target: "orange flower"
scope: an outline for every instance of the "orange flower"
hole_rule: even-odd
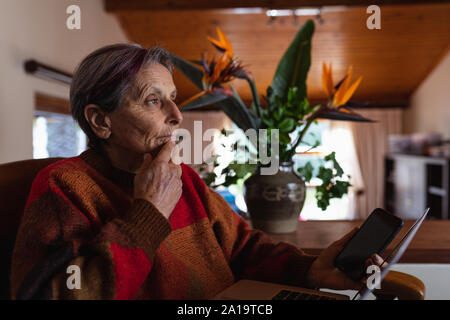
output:
[[[218,60],[205,58],[205,56],[202,56],[202,64],[204,71],[203,77],[202,79],[204,88],[209,90],[215,87],[220,87],[222,83],[226,83],[234,79],[235,77],[240,78],[244,78],[248,77],[248,73],[244,69],[240,62],[234,59],[230,59],[228,55],[225,52]]]
[[[324,61],[323,63],[322,72],[322,84],[323,88],[329,99],[329,106],[333,108],[337,108],[346,104],[350,99],[358,87],[362,79],[361,75],[352,85],[349,86],[352,75],[352,66],[350,66],[348,71],[346,75],[337,86],[333,89],[332,70],[332,64],[330,63],[328,69]]]
[[[332,71],[332,66],[331,62],[329,67],[328,69],[324,61],[323,63],[322,74],[322,85],[324,90],[327,95],[328,99],[329,98],[332,96],[333,92],[333,88]]]
[[[202,55],[201,65],[203,69],[202,85],[204,90],[183,102],[178,106],[181,108],[188,104],[193,102],[206,96],[210,97],[223,95],[233,96],[233,92],[229,89],[223,87],[222,84],[229,82],[235,78],[250,79],[251,75],[246,71],[238,60],[233,58],[233,51],[231,43],[218,27],[217,32],[219,36],[219,40],[208,37],[208,39],[222,54],[219,59],[212,58]]]
[[[217,27],[217,32],[219,37],[219,41],[211,37],[207,36],[207,39],[220,51],[224,53],[230,58],[232,59],[233,55],[233,49],[230,41],[220,29],[221,28]]]

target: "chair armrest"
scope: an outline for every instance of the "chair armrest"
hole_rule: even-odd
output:
[[[397,296],[399,300],[423,300],[425,297],[425,286],[421,280],[411,275],[405,273],[394,271],[390,271],[383,280],[381,284],[381,289],[376,290],[373,292],[376,297],[382,299],[388,297],[392,298]]]

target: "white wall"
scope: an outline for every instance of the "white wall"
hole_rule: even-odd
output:
[[[397,264],[392,268],[394,270],[412,275],[420,279],[425,284],[425,300],[450,300],[450,264]]]
[[[32,158],[32,123],[34,108],[34,94],[36,91],[63,98],[69,98],[69,87],[65,85],[40,79],[25,73],[23,69],[23,61],[32,58],[65,71],[72,72],[82,58],[97,48],[108,44],[127,41],[115,17],[105,12],[102,0],[0,0],[0,163]],[[68,30],[66,26],[67,17],[66,8],[72,4],[80,5],[81,11],[81,30]]]
[[[450,300],[450,264],[395,264],[392,268],[393,270],[405,273],[416,277],[424,283],[425,287],[425,300]],[[353,298],[357,291],[353,290],[346,290],[342,291],[323,289],[323,291],[347,295],[351,298]],[[372,300],[376,298],[372,296],[368,298]]]
[[[450,139],[450,50],[442,61],[420,85],[413,94],[410,101],[410,105],[404,114],[404,127],[405,133],[411,133],[418,132],[423,133],[432,132],[441,133],[444,138]]]

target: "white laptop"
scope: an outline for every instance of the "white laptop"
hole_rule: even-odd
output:
[[[326,292],[322,291],[278,284],[251,280],[240,280],[217,295],[214,299],[219,300],[348,300],[351,298],[346,295]],[[429,209],[428,207],[398,243],[389,256],[383,261],[382,266],[386,261],[389,263],[382,271],[380,275],[380,280],[384,279],[387,274],[394,264],[398,262],[401,257],[406,250],[428,213]],[[356,299],[359,295],[359,300],[364,300],[369,298],[370,294],[373,290],[364,285],[361,289],[352,299]]]

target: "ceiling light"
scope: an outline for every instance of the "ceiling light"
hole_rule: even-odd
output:
[[[303,9],[287,10],[278,10],[274,9],[268,10],[266,11],[266,15],[270,17],[289,16],[295,15],[296,16],[316,16],[320,14],[321,13],[321,9],[317,8],[301,8]]]
[[[294,14],[297,16],[315,16],[320,14],[321,13],[321,9],[317,8],[301,8],[303,9],[298,9],[294,10]]]

